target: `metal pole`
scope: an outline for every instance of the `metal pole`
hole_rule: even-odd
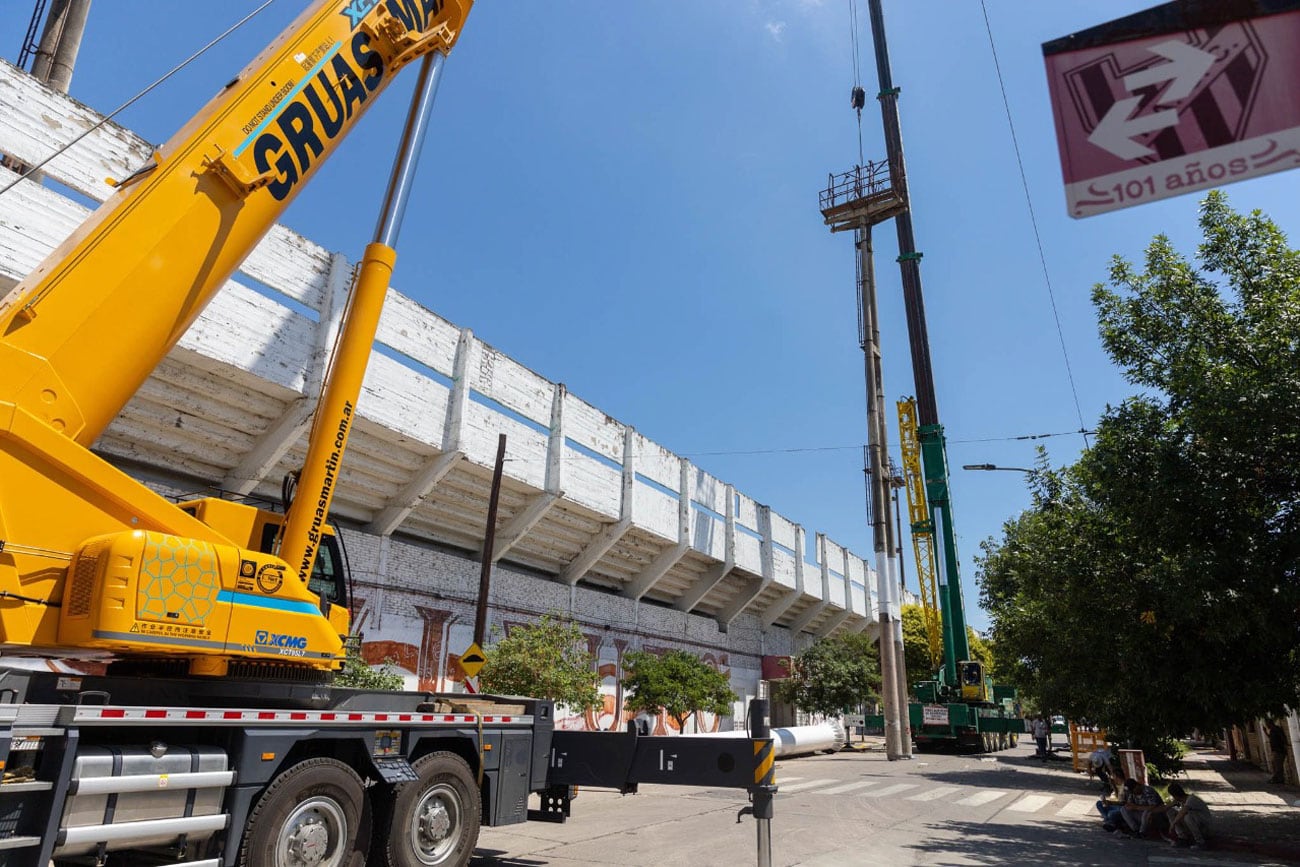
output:
[[[485,636],[487,609],[493,553],[496,521],[506,448],[507,437],[504,433],[499,435],[498,446],[489,500],[481,567],[474,631],[474,643],[482,648]]]
[[[774,813],[773,796],[777,789],[774,783],[774,745],[772,741],[768,716],[769,712],[769,700],[756,698],[750,701],[750,737],[754,744],[756,761],[753,786],[750,791],[752,806],[741,812],[751,812],[756,819],[757,849],[757,867],[772,867],[771,822]]]
[[[903,752],[900,731],[900,709],[898,703],[897,661],[893,643],[892,600],[888,546],[888,494],[887,463],[885,457],[881,362],[870,224],[856,229],[860,345],[864,354],[864,375],[866,392],[872,536],[880,591],[877,644],[881,667],[886,755],[891,762],[901,757]]]
[[[376,230],[375,240],[390,247],[395,247],[415,174],[423,141],[429,125],[430,110],[435,99],[446,56],[435,50],[424,57],[398,154],[393,166]]]
[[[47,84],[53,89],[64,93],[68,91],[76,60],[82,40],[91,0],[53,0],[33,63],[32,76]]]
[[[897,692],[896,701],[899,708],[899,719],[900,759],[913,759],[912,734],[910,726],[910,695],[901,616],[901,595],[900,584],[891,581],[891,592],[897,594],[900,607],[899,616],[894,622],[893,641],[896,661],[895,670],[895,680]],[[891,565],[902,562],[891,559]]]
[[[896,521],[895,547],[892,552],[893,556],[897,557],[899,569],[899,583],[900,589],[905,590],[905,562],[903,558],[901,544],[902,533],[901,518],[901,510],[899,496],[899,486],[895,485],[892,492],[893,503],[895,507]]]

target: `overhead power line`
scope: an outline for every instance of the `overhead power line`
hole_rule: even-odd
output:
[[[1080,427],[1078,432],[1083,435],[1085,447],[1089,445],[1079,397],[1065,340],[1059,312],[1050,278],[1039,228],[1036,218],[1006,90],[985,1],[980,0],[993,61],[998,80],[1014,151],[1021,178],[1028,210],[1060,345],[1066,368],[1066,372]]]

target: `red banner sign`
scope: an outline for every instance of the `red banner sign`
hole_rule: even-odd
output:
[[[1182,1],[1161,6],[1043,45],[1070,216],[1083,217],[1300,166],[1300,0],[1246,0],[1242,2]]]

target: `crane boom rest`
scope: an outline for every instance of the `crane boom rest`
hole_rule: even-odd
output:
[[[318,0],[305,11],[114,193],[82,226],[0,301],[0,645],[5,651],[186,660],[190,674],[225,675],[234,659],[322,669],[336,668],[349,623],[340,586],[330,584],[328,567],[312,581],[318,548],[334,549],[325,521],[395,254],[383,242],[366,248],[311,436],[298,502],[284,517],[219,499],[173,505],[91,453],[90,446],[401,68],[428,53],[451,51],[474,0]],[[274,611],[276,632],[258,629]]]

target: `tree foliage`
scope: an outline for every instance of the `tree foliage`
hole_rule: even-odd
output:
[[[586,640],[576,624],[544,615],[536,623],[517,626],[485,650],[486,662],[480,672],[480,684],[485,692],[546,698],[576,710],[595,708],[600,702],[599,686],[600,678]]]
[[[779,700],[791,703],[808,712],[834,716],[876,700],[880,682],[876,652],[872,641],[865,635],[857,633],[820,639],[792,658],[789,678],[773,681],[773,693]]]
[[[402,690],[405,685],[404,678],[399,672],[392,670],[392,660],[386,660],[383,664],[372,667],[361,657],[359,641],[349,641],[345,646],[345,659],[334,679],[334,685],[341,687],[371,690]]]
[[[923,608],[918,605],[904,605],[901,610],[904,638],[904,652],[908,678],[911,683],[934,678],[938,667],[931,662]],[[986,675],[996,680],[1000,678],[994,651],[994,643],[991,638],[980,633],[968,626],[967,631],[968,642],[971,658],[983,663]],[[943,665],[941,648],[939,665]],[[939,621],[942,625],[942,614]]]
[[[625,705],[630,711],[656,714],[661,708],[677,722],[679,729],[684,729],[688,717],[698,711],[722,715],[731,713],[736,694],[730,689],[728,676],[711,667],[696,655],[682,650],[671,650],[659,655],[643,651],[630,651],[624,658],[625,677],[622,682],[626,692]]]
[[[1267,217],[1234,213],[1222,195],[1214,192],[1203,203],[1200,221],[1203,237],[1194,264],[1178,254],[1164,236],[1152,240],[1141,272],[1118,257],[1111,266],[1109,284],[1093,290],[1104,347],[1140,393],[1105,411],[1090,449],[1074,465],[1055,471],[1042,464],[1032,478],[1033,507],[1004,524],[1001,538],[984,542],[978,568],[983,603],[991,616],[1005,673],[1042,706],[1107,726],[1117,737],[1152,746],[1196,728],[1207,730],[1300,704],[1300,664],[1296,628],[1300,594],[1300,256]]]
[[[937,667],[931,659],[928,643],[928,636],[925,625],[923,608],[919,605],[905,605],[900,608],[904,642],[904,655],[908,681],[912,684],[935,677]],[[938,664],[942,665],[941,655]]]

